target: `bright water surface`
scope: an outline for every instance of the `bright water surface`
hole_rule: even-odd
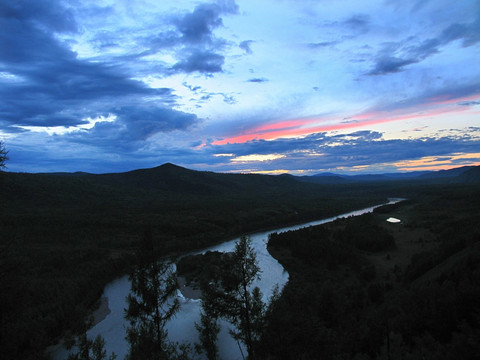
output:
[[[93,339],[99,334],[105,339],[107,354],[115,352],[119,360],[124,358],[128,351],[128,343],[125,339],[128,323],[124,318],[124,311],[127,307],[126,298],[130,291],[130,283],[127,275],[114,281],[106,286],[103,296],[108,298],[109,306],[111,313],[102,321],[88,331],[87,335]],[[339,218],[359,215],[371,212],[382,204],[329,218],[263,232],[251,234],[252,245],[255,249],[257,258],[261,271],[261,279],[252,285],[260,287],[264,297],[264,301],[270,297],[277,284],[281,290],[288,280],[289,275],[280,264],[267,252],[268,235],[273,232],[284,232],[321,224],[333,221]],[[198,335],[193,323],[200,321],[200,300],[196,300],[185,298],[178,291],[181,307],[174,319],[167,324],[169,339],[180,343],[185,342],[193,344],[198,341]],[[233,360],[242,359],[242,355],[239,349],[239,345],[228,334],[228,323],[222,322],[222,329],[218,337],[219,355],[223,360]],[[190,254],[201,254],[209,251],[232,252],[238,238]],[[55,360],[64,360],[68,356],[65,349],[59,349],[54,355]],[[389,204],[395,203],[404,199],[390,199]]]

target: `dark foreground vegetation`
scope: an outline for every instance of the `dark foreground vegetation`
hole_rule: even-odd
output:
[[[42,359],[47,346],[54,344],[69,330],[80,333],[88,316],[95,307],[105,285],[116,277],[128,273],[135,262],[134,252],[146,228],[151,229],[155,249],[159,256],[165,257],[209,245],[250,231],[332,215],[384,201],[385,195],[357,187],[349,188],[301,183],[288,176],[235,175],[193,171],[169,164],[157,168],[133,171],[128,173],[96,175],[83,173],[67,174],[29,174],[1,172],[0,201],[0,346],[3,359]]]
[[[267,320],[268,327],[259,345],[262,357],[268,359],[474,359],[480,356],[480,214],[480,186],[452,187],[434,186],[424,190],[409,201],[378,209],[375,213],[289,233],[273,234],[269,242],[269,250],[284,266],[291,276],[289,281]],[[390,224],[385,221],[391,215],[403,220],[401,224]]]
[[[138,265],[136,252],[146,228],[150,232],[152,251],[159,257],[168,257],[255,230],[329,216],[382,202],[389,196],[413,199],[409,206],[390,209],[393,213],[405,210],[409,216],[406,223],[418,238],[413,250],[403,251],[395,230],[379,224],[378,217],[388,216],[378,213],[359,222],[337,223],[331,229],[315,230],[292,241],[283,241],[280,235],[272,238],[271,249],[291,274],[291,279],[278,303],[267,312],[267,331],[249,342],[250,350],[266,358],[327,358],[335,356],[373,358],[406,350],[415,356],[424,343],[434,349],[439,344],[449,351],[449,347],[478,335],[473,298],[477,297],[478,271],[475,260],[478,239],[479,191],[475,172],[460,183],[424,180],[327,184],[301,182],[290,176],[235,175],[198,172],[167,164],[157,168],[118,174],[33,174],[1,173],[0,214],[0,342],[2,359],[41,359],[46,357],[45,349],[70,331],[81,333],[106,284],[117,276],[134,271]],[[456,309],[444,323],[450,325],[437,337],[439,317],[451,304]],[[430,273],[442,265],[446,269],[439,278]],[[370,234],[363,237],[351,237],[356,234]],[[473,350],[466,344],[465,351]]]

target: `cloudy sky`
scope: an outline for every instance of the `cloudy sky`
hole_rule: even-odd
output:
[[[8,171],[29,172],[65,171],[116,172],[155,166],[170,162],[192,169],[212,171],[311,174],[327,171],[341,173],[370,173],[447,168],[480,163],[480,1],[468,0],[403,1],[317,0],[67,0],[1,0],[0,5],[0,139],[9,151]]]

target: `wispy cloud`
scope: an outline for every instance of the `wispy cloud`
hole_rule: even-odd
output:
[[[241,42],[240,41],[239,48],[240,48],[245,51],[246,54],[252,54],[253,52],[251,48],[251,44],[255,42],[252,40],[246,40]]]
[[[261,83],[268,82],[269,80],[265,78],[252,78],[247,80],[248,82],[257,83]]]
[[[431,170],[429,171],[446,170],[466,165],[473,166],[480,166],[480,153],[454,153],[449,156],[437,157],[439,156],[426,156],[419,159],[411,160],[403,160],[392,164],[401,171],[418,171]]]
[[[371,75],[384,75],[404,71],[406,66],[420,62],[432,56],[441,52],[441,48],[454,41],[460,40],[463,47],[473,46],[480,41],[480,16],[471,23],[456,23],[449,26],[442,31],[437,37],[421,40],[417,37],[409,37],[399,42],[392,42],[385,44],[376,56],[374,67],[368,74]]]
[[[422,103],[418,103],[418,99],[412,99],[412,101],[404,101],[398,106],[383,106],[374,107],[363,112],[346,117],[323,116],[286,120],[282,120],[264,125],[257,126],[244,130],[243,133],[222,139],[217,140],[213,143],[219,145],[230,143],[243,143],[248,141],[257,139],[270,140],[283,137],[299,137],[318,132],[344,131],[350,129],[370,127],[381,124],[392,122],[414,121],[424,118],[431,118],[447,114],[460,114],[469,110],[467,106],[461,107],[455,106],[480,97],[480,93],[463,97],[455,98],[455,95],[449,93],[424,99]]]

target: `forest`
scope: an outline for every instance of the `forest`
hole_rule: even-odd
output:
[[[418,355],[418,343],[442,344],[448,351],[479,332],[474,313],[479,310],[468,300],[477,295],[475,286],[477,246],[479,204],[475,202],[479,191],[477,181],[447,182],[415,181],[364,182],[344,184],[322,184],[303,181],[287,176],[240,175],[198,172],[167,164],[160,167],[118,174],[26,174],[2,172],[0,218],[2,241],[0,251],[0,326],[2,359],[47,359],[45,349],[69,333],[82,334],[106,284],[120,275],[134,272],[139,263],[138,247],[148,232],[155,259],[163,259],[257,230],[324,217],[383,202],[388,196],[410,198],[410,202],[358,220],[315,229],[308,236],[303,233],[272,235],[269,248],[291,275],[291,280],[273,305],[264,308],[262,329],[248,345],[259,358],[288,358],[286,347],[303,355],[294,358],[317,358],[319,354],[342,354],[349,357],[373,358],[407,349],[412,356]],[[387,216],[386,212],[405,211],[411,219],[401,225],[423,235],[417,253],[400,256],[400,263],[394,264],[399,245],[396,232],[377,219]],[[437,305],[438,311],[452,304],[460,309],[441,336],[429,329],[439,331],[437,314],[423,315],[422,309],[432,310],[431,304],[417,304],[419,314],[408,313],[411,318],[402,318],[402,310],[416,301],[417,288],[431,295],[432,301],[444,295],[446,303]],[[428,272],[443,266],[441,282]],[[285,329],[288,342],[277,344],[281,329]],[[351,336],[340,335],[354,319],[358,327],[349,328]],[[466,255],[450,266],[452,256],[463,251]],[[394,267],[385,271],[385,262]],[[301,239],[291,241],[282,236]],[[366,234],[363,238],[351,234]],[[417,332],[409,332],[412,325]]]
[[[267,319],[267,327],[259,346],[263,359],[339,359],[475,359],[480,353],[480,230],[478,219],[480,214],[480,190],[479,186],[463,187],[433,187],[409,200],[377,209],[373,214],[338,220],[333,223],[298,231],[272,235],[268,244],[270,253],[282,263],[291,276],[289,281]],[[390,224],[384,220],[393,215],[402,220],[400,224]]]

